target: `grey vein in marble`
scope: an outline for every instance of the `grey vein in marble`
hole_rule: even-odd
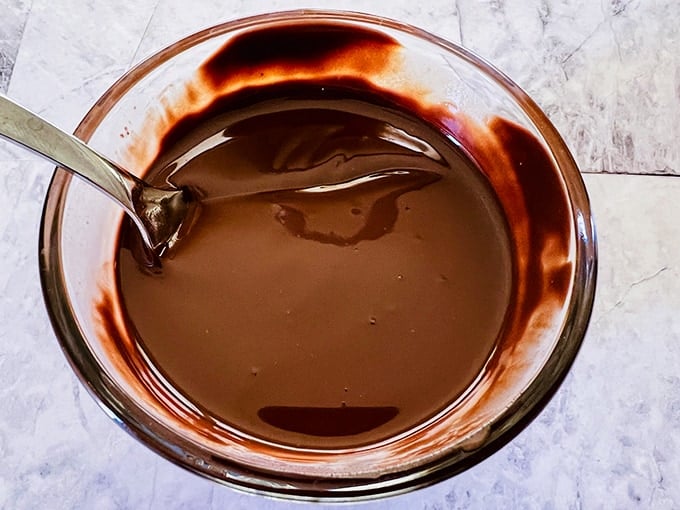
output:
[[[6,92],[9,84],[15,61],[22,37],[25,25],[30,9],[30,0],[5,0],[5,5],[2,6],[2,22],[0,22],[0,92]]]

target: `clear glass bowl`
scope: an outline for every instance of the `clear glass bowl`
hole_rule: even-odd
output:
[[[108,200],[59,168],[55,171],[44,208],[40,242],[40,269],[45,300],[56,334],[75,372],[109,415],[142,443],[179,465],[214,480],[247,491],[295,499],[353,501],[408,491],[447,478],[477,463],[505,444],[534,418],[556,390],[571,365],[583,339],[591,311],[596,279],[596,240],[587,196],[579,171],[562,139],[539,108],[520,88],[487,63],[466,50],[413,27],[395,21],[362,14],[338,12],[298,11],[258,16],[223,24],[183,39],[141,63],[114,84],[90,110],[75,133],[105,155],[132,169],[144,170],[155,155],[158,139],[149,140],[149,133],[160,133],[175,119],[191,112],[192,104],[179,100],[196,87],[196,68],[232,38],[246,31],[296,23],[336,23],[378,32],[397,41],[396,58],[373,75],[362,62],[374,63],[380,55],[364,54],[340,72],[361,77],[397,94],[414,94],[436,108],[444,108],[467,125],[467,138],[457,140],[472,156],[488,154],[489,126],[499,117],[527,130],[548,153],[566,205],[561,213],[567,241],[559,262],[567,269],[567,291],[557,298],[549,292],[554,272],[549,251],[530,272],[520,262],[517,277],[522,278],[539,278],[540,297],[516,343],[497,348],[484,374],[462,400],[414,430],[378,444],[346,450],[307,450],[256,441],[246,441],[219,423],[205,427],[180,400],[173,403],[181,412],[169,412],[150,382],[139,378],[128,360],[112,347],[94,310],[104,288],[115,288],[114,259],[116,236],[123,214]],[[522,261],[522,238],[536,219],[526,213],[533,195],[522,195],[521,183],[506,181],[502,165],[495,168],[491,184],[499,192],[501,187],[518,187],[501,201],[515,237],[515,255]],[[196,109],[223,91],[200,89],[194,96]],[[456,125],[442,126],[453,139],[457,137]],[[479,165],[501,165],[489,157]]]

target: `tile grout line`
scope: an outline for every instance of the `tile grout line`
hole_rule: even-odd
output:
[[[677,178],[680,177],[680,174],[676,173],[651,173],[629,172],[616,172],[594,171],[586,171],[579,171],[583,175],[601,175],[624,176],[629,176],[652,177],[673,177]]]

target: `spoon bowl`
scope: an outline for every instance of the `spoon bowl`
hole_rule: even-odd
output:
[[[77,138],[63,131],[6,96],[0,94],[0,136],[32,151],[82,178],[120,205],[138,228],[145,246],[154,257],[155,261],[174,245],[184,232],[195,212],[197,203],[189,189],[161,189],[150,185],[94,150]]]

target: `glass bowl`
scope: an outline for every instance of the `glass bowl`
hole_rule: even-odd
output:
[[[57,336],[76,374],[105,410],[122,427],[148,447],[186,469],[238,489],[292,499],[338,501],[369,499],[408,491],[445,479],[479,462],[509,441],[536,416],[554,393],[573,362],[585,334],[595,292],[596,242],[588,199],[581,176],[563,140],[539,108],[518,86],[471,52],[409,25],[365,14],[306,10],[263,15],[226,23],[189,36],[142,62],[117,81],[95,104],[77,128],[76,135],[113,160],[142,173],[156,156],[162,134],[176,121],[251,80],[261,79],[255,71],[236,80],[206,83],[196,70],[230,41],[243,34],[282,26],[319,24],[339,30],[358,29],[390,44],[352,53],[335,52],[326,66],[301,64],[298,78],[360,77],[389,94],[415,99],[434,125],[475,160],[496,193],[508,222],[514,258],[515,289],[502,336],[482,373],[461,398],[434,417],[404,433],[376,444],[344,449],[305,449],[248,438],[206,417],[173,393],[158,374],[138,370],[145,357],[132,359],[118,348],[123,345],[137,353],[135,342],[103,327],[97,308],[115,286],[114,255],[122,213],[110,201],[58,168],[49,188],[41,222],[40,269],[44,298]],[[522,169],[521,143],[526,143],[542,154],[544,164],[532,173]],[[523,136],[506,148],[508,129]],[[117,303],[106,303],[116,322]],[[270,79],[291,79],[284,71]],[[507,148],[514,156],[501,156]]]

